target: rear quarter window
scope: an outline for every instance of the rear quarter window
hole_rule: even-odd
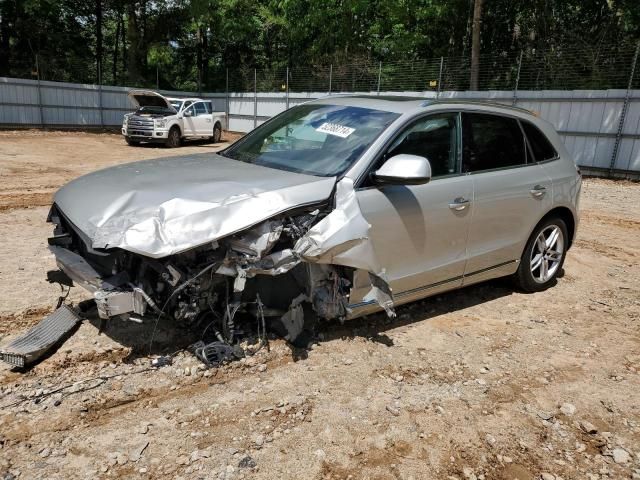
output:
[[[558,155],[552,144],[542,132],[542,131],[531,123],[526,121],[521,121],[522,126],[534,156],[535,160],[539,162],[556,158]]]

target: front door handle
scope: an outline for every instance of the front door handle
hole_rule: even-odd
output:
[[[534,197],[539,198],[543,196],[546,192],[546,187],[545,187],[541,185],[535,185],[530,191],[531,195]]]
[[[471,202],[463,197],[458,197],[451,203],[449,203],[449,208],[456,211],[462,211],[466,209],[470,204]]]

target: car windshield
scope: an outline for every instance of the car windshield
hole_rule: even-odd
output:
[[[169,102],[179,113],[181,107],[183,103],[183,101],[177,100],[174,100]]]
[[[289,171],[321,176],[335,176],[341,174],[351,167],[369,146],[399,115],[395,113],[351,106],[337,105],[309,104],[291,108],[250,133],[242,140],[225,151],[223,156],[246,162]]]

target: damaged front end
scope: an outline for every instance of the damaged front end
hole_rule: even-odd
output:
[[[330,201],[287,211],[240,232],[219,238],[185,251],[160,258],[154,258],[120,248],[101,249],[93,248],[91,240],[72,224],[55,204],[48,219],[55,224],[54,236],[49,239],[50,248],[60,269],[76,284],[91,292],[95,300],[99,316],[103,319],[121,318],[142,321],[145,317],[156,318],[166,316],[185,326],[205,324],[216,341],[233,344],[243,330],[238,323],[238,316],[257,319],[295,344],[306,345],[317,319],[344,319],[350,315],[349,296],[357,270],[370,276],[371,290],[364,300],[374,300],[393,316],[392,294],[368,236],[370,226],[361,214],[351,180],[346,178],[338,182]]]

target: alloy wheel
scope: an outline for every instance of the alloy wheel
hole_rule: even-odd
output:
[[[530,266],[532,276],[535,281],[541,284],[550,280],[556,273],[562,261],[564,253],[564,237],[561,229],[556,225],[549,225],[540,232],[531,251]]]

